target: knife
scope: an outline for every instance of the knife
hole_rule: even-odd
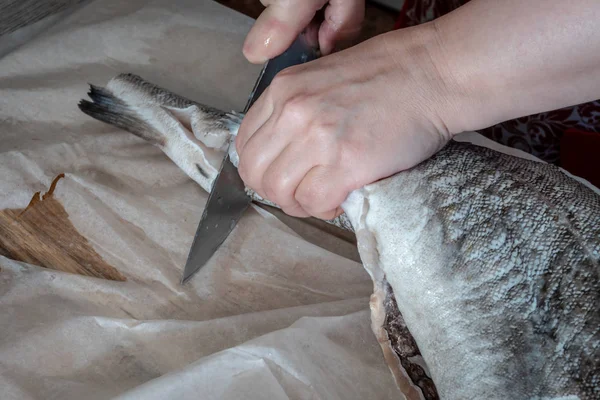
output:
[[[231,163],[228,150],[225,155],[218,175],[214,182],[197,229],[188,257],[180,284],[186,283],[214,254],[232,231],[252,200],[246,192],[244,183],[240,177],[236,167]],[[310,61],[319,57],[319,49],[310,44],[306,32],[302,32],[286,51],[280,55],[266,62],[254,86],[244,110],[245,114],[273,80],[276,74],[285,68]],[[233,140],[228,146],[235,146]]]

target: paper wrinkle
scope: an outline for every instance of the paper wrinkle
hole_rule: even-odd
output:
[[[68,15],[45,32],[0,58],[0,177],[0,209],[23,209],[38,190],[45,194],[54,178],[64,172],[53,196],[67,212],[69,221],[106,263],[128,278],[119,282],[66,273],[0,257],[0,389],[3,399],[188,399],[284,399],[317,398],[338,399],[399,398],[399,393],[370,328],[369,298],[373,283],[360,263],[348,257],[348,242],[323,232],[309,237],[317,228],[297,232],[260,207],[251,206],[218,252],[184,287],[178,283],[208,195],[157,148],[131,134],[87,117],[76,106],[86,95],[89,83],[102,86],[118,73],[131,72],[187,98],[226,111],[242,109],[262,67],[248,64],[240,49],[253,20],[209,0],[93,1]]]

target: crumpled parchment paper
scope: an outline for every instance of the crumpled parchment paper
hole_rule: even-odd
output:
[[[182,95],[225,110],[242,110],[261,67],[248,64],[240,50],[252,20],[209,0],[95,0],[67,14],[46,31],[10,50],[0,61],[0,210],[25,209],[35,192],[45,193],[56,176],[63,173],[52,196],[68,215],[67,221],[41,217],[41,225],[71,224],[100,258],[127,279],[119,281],[66,272],[0,255],[0,391],[2,399],[309,399],[376,399],[401,398],[370,327],[369,298],[373,284],[346,240],[308,228],[301,235],[266,211],[251,207],[213,259],[185,287],[178,284],[207,195],[158,149],[128,133],[89,118],[78,110],[76,103],[87,95],[88,83],[103,85],[117,73],[131,72]]]

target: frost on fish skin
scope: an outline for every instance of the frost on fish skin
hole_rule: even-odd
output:
[[[360,254],[376,253],[379,279],[385,278],[392,286],[398,307],[426,362],[441,398],[529,399],[556,398],[572,396],[582,399],[600,399],[600,195],[566,175],[554,166],[520,159],[475,146],[453,142],[433,157],[414,168],[362,189],[361,196],[369,205],[365,212],[357,214],[356,200],[345,207],[356,227],[359,239],[365,229],[374,239],[372,245],[359,247]]]

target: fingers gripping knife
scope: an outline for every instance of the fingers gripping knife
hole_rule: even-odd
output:
[[[185,283],[212,257],[234,228],[248,206],[251,202],[250,196],[246,193],[244,184],[231,160],[227,151],[220,171],[214,183],[194,238],[185,267],[181,283]],[[303,32],[284,53],[266,63],[255,85],[244,110],[244,114],[260,96],[268,86],[278,72],[288,67],[310,61],[318,58],[319,50],[311,45]],[[232,141],[230,146],[236,145]]]

